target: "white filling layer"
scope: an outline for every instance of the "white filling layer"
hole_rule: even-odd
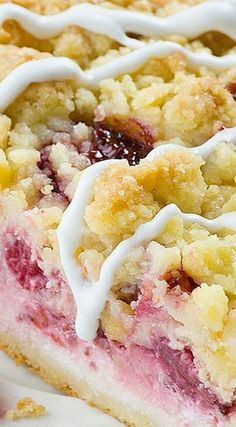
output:
[[[83,220],[86,208],[92,198],[94,184],[97,178],[106,168],[115,163],[126,162],[125,160],[109,160],[92,165],[84,171],[77,187],[73,200],[65,212],[58,229],[58,238],[60,254],[63,267],[77,306],[76,331],[80,338],[88,341],[94,339],[98,326],[99,319],[108,297],[112,284],[115,273],[122,264],[125,258],[131,249],[158,236],[171,218],[177,216],[189,223],[197,223],[205,227],[212,232],[226,228],[236,231],[236,213],[227,213],[215,219],[211,220],[206,219],[199,215],[182,213],[176,205],[172,204],[162,208],[151,221],[139,226],[134,235],[118,244],[118,245],[103,263],[98,281],[93,283],[86,282],[81,269],[75,258],[75,250],[80,244],[83,231]],[[236,128],[233,128],[220,132],[200,147],[194,148],[187,148],[171,145],[167,145],[158,147],[149,153],[146,159],[151,160],[166,151],[179,150],[184,150],[192,152],[205,158],[214,150],[217,145],[223,142],[236,143]]]
[[[84,3],[74,6],[56,15],[44,16],[34,13],[20,6],[11,4],[5,4],[0,6],[0,24],[10,19],[18,22],[24,30],[39,39],[47,39],[58,35],[68,26],[74,25],[93,32],[106,35],[124,45],[134,48],[138,47],[143,43],[139,41],[127,36],[125,32],[132,32],[141,35],[150,37],[155,36],[166,36],[172,34],[178,34],[190,39],[199,36],[208,31],[218,31],[236,40],[236,28],[235,24],[236,6],[234,1],[230,0],[225,2],[220,1],[208,2],[197,5],[167,17],[161,18],[151,15],[144,14],[139,12],[134,12],[123,9],[111,9]]]
[[[20,65],[10,72],[0,84],[0,112],[2,112],[32,83],[59,80],[76,80],[78,84],[82,84],[87,87],[96,88],[101,81],[107,78],[113,78],[125,73],[129,73],[135,71],[143,65],[150,59],[154,57],[163,58],[177,52],[183,55],[189,64],[193,69],[197,69],[202,66],[218,71],[222,71],[231,68],[236,67],[236,54],[219,57],[205,53],[192,52],[174,42],[168,42],[160,41],[158,42],[149,44],[139,48],[130,53],[113,60],[109,63],[99,67],[85,71],[81,70],[80,66],[70,59],[62,57],[54,57],[38,60],[30,61]]]

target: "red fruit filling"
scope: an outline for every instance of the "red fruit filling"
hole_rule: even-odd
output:
[[[229,92],[231,93],[235,101],[236,101],[236,80],[232,80],[226,87]]]
[[[57,193],[60,193],[59,185],[58,183],[57,174],[53,169],[52,165],[49,159],[49,157],[51,149],[51,145],[48,145],[42,149],[40,153],[40,159],[37,165],[38,165],[39,169],[51,180],[51,183],[53,187],[53,191]]]
[[[153,353],[161,367],[161,375],[165,377],[165,387],[179,393],[187,399],[190,399],[194,405],[198,405],[207,410],[213,407],[217,409],[224,415],[229,415],[235,406],[235,402],[231,405],[224,404],[219,401],[216,395],[202,384],[198,377],[198,373],[194,363],[194,358],[190,349],[177,350],[170,348],[167,337],[161,337],[153,343],[153,350],[142,349]],[[62,346],[73,346],[78,342],[74,326],[74,320],[66,317],[62,314],[54,313],[37,302],[25,306],[25,313],[17,317],[19,321],[26,321],[31,323],[38,329],[51,338],[58,344]],[[126,347],[121,343],[107,339],[100,327],[97,337],[93,344],[112,354],[115,349],[120,352],[129,354],[129,347]],[[158,372],[153,372],[153,382],[158,378]],[[89,357],[89,349],[85,349],[85,355]],[[138,346],[141,350],[143,347]]]
[[[27,321],[33,323],[36,328],[40,330],[45,334],[50,337],[57,343],[62,346],[70,345],[74,344],[77,340],[77,336],[74,327],[74,320],[66,318],[63,314],[57,314],[52,312],[48,309],[37,302],[35,302],[31,305],[25,306],[25,313],[17,317],[19,321]]]
[[[43,289],[46,285],[48,280],[43,271],[38,264],[38,260],[32,260],[32,251],[30,247],[26,242],[24,236],[18,235],[11,230],[5,233],[3,242],[4,246],[5,254],[5,259],[8,267],[22,287],[22,288],[27,289],[33,291]]]
[[[80,152],[88,157],[92,164],[103,160],[112,159],[127,159],[130,165],[135,165],[139,163],[140,159],[145,157],[152,149],[153,145],[150,140],[144,139],[143,142],[134,138],[128,136],[124,133],[119,131],[110,129],[101,124],[95,124],[93,130],[91,143],[87,141],[81,144]]]
[[[231,412],[233,405],[226,405],[219,402],[217,396],[203,385],[199,380],[197,370],[194,365],[194,360],[193,355],[190,349],[186,348],[183,350],[175,350],[170,347],[166,338],[162,338],[155,343],[154,352],[162,367],[166,378],[167,386],[173,390],[181,392],[185,396],[190,399],[196,404],[200,404],[202,407],[209,408],[213,406],[217,407],[222,414],[227,415]]]
[[[177,286],[179,286],[183,292],[191,293],[198,285],[195,281],[182,270],[183,271],[174,271],[167,273],[163,276],[163,278],[168,284],[169,291]]]
[[[40,159],[38,163],[39,168],[50,180],[53,187],[53,191],[63,195],[63,184],[58,178],[57,172],[54,168],[50,160],[50,154],[52,145],[60,142],[60,143],[68,146],[68,149],[76,149],[78,153],[87,157],[92,164],[103,160],[112,159],[127,159],[130,165],[135,165],[139,163],[140,159],[145,157],[153,148],[153,137],[150,131],[143,125],[136,121],[135,122],[135,132],[132,131],[132,135],[128,135],[129,129],[127,129],[127,133],[109,128],[102,124],[94,124],[91,128],[91,139],[83,141],[82,143],[77,141],[72,128],[69,133],[61,132],[56,132],[49,142],[47,140],[47,145],[42,148],[40,154]],[[134,124],[131,120],[129,128]]]

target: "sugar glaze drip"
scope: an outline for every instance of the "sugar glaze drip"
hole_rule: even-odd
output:
[[[204,66],[217,72],[223,71],[236,66],[236,54],[219,57],[205,53],[192,52],[176,43],[160,41],[154,43],[148,44],[120,57],[115,59],[104,65],[84,71],[73,61],[67,58],[61,57],[53,57],[26,62],[18,66],[3,79],[0,84],[0,91],[1,95],[0,102],[0,112],[4,111],[31,83],[35,83],[58,80],[76,80],[78,84],[82,84],[87,87],[92,88],[96,88],[103,79],[110,78],[114,78],[122,74],[133,72],[142,66],[149,60],[154,57],[161,58],[166,58],[167,56],[177,52],[184,56],[186,60],[192,69],[198,69]]]
[[[208,157],[220,143],[231,143],[236,144],[236,127],[232,128],[227,128],[221,131],[216,134],[203,144],[199,146],[191,148],[186,147],[175,144],[167,144],[158,146],[149,152],[145,159],[153,161],[157,156],[169,151],[185,151],[193,153],[193,154],[201,156],[205,161]]]
[[[107,8],[95,5],[83,3],[72,7],[60,13],[54,15],[46,16],[39,15],[20,6],[8,3],[0,6],[0,24],[10,19],[18,22],[24,30],[39,39],[45,39],[57,36],[68,26],[73,25],[94,32],[105,35],[112,39],[117,41],[122,44],[134,48],[138,47],[143,43],[126,35],[127,32],[132,32],[144,36],[152,37],[155,36],[167,36],[171,34],[177,34],[190,39],[197,37],[209,31],[218,31],[236,40],[236,28],[235,24],[236,6],[235,2],[231,0],[223,1],[218,0],[214,2],[210,1],[197,5],[193,6],[169,16],[161,18],[151,15],[120,9]]]
[[[172,204],[167,206],[160,210],[152,220],[139,226],[133,236],[119,243],[112,253],[107,257],[102,266],[100,273],[99,280],[93,283],[86,281],[84,277],[81,269],[75,259],[75,250],[80,244],[83,231],[83,220],[87,204],[91,203],[94,184],[98,176],[108,167],[114,164],[128,164],[126,160],[107,160],[88,167],[83,173],[78,185],[73,199],[63,216],[62,220],[57,231],[60,255],[63,267],[77,306],[77,314],[75,326],[77,334],[80,338],[88,341],[94,339],[98,326],[99,319],[108,297],[112,284],[115,273],[122,264],[125,258],[131,249],[158,236],[162,231],[165,225],[173,216],[177,216],[189,223],[197,223],[205,227],[212,232],[216,232],[224,227],[236,231],[236,213],[227,213],[213,220],[209,220],[199,215],[182,213],[176,205]],[[180,150],[189,151],[196,155],[201,155],[205,160],[220,143],[224,142],[236,144],[236,127],[221,131],[201,146],[193,148],[187,148],[171,144],[164,145],[156,148],[149,153],[146,159],[151,161],[162,154],[167,151]]]
[[[106,9],[97,6],[84,3],[72,7],[60,13],[53,15],[39,15],[23,7],[9,3],[0,5],[0,24],[2,24],[8,20],[13,20],[19,23],[23,29],[38,39],[42,40],[54,37],[58,35],[68,26],[76,26],[86,30],[107,36],[125,46],[132,48],[136,48],[143,44],[143,43],[133,38],[127,36],[121,25],[112,14],[106,13]],[[226,16],[226,20],[228,21],[228,17]],[[236,30],[235,32],[235,40],[236,38]]]

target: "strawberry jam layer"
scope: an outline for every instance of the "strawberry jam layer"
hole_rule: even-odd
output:
[[[173,415],[180,402],[184,401],[186,405],[197,407],[206,414],[224,416],[230,415],[236,405],[223,404],[212,391],[200,382],[193,355],[189,348],[178,350],[171,348],[168,337],[157,337],[153,339],[151,349],[131,342],[127,345],[108,339],[100,328],[98,336],[91,345],[82,341],[77,337],[74,327],[74,320],[67,317],[62,314],[54,313],[46,307],[35,302],[23,306],[23,312],[17,318],[17,322],[26,322],[66,349],[71,351],[76,355],[78,349],[86,345],[84,354],[92,368],[96,369],[98,359],[105,356],[113,365],[113,374],[118,382],[122,382],[127,389],[136,390],[141,397],[146,400],[150,400],[159,405],[161,400],[164,409],[170,412],[170,400],[174,400],[173,409]]]
[[[182,350],[176,350],[171,348],[166,337],[161,337],[154,345],[154,353],[164,373],[166,381],[166,386],[181,394],[185,397],[204,408],[209,409],[214,406],[224,415],[229,414],[232,407],[232,405],[224,405],[218,400],[216,395],[203,385],[198,378],[198,373],[195,367],[193,354],[189,348],[185,348]]]
[[[46,335],[53,339],[53,341],[60,345],[65,347],[72,346],[77,343],[77,337],[74,326],[74,321],[70,319],[61,313],[54,313],[46,307],[37,302],[35,302],[30,304],[26,304],[24,308],[24,312],[18,316],[18,321],[28,322],[37,329],[41,331]]]
[[[39,265],[40,259],[33,259],[31,247],[26,243],[24,236],[18,234],[10,228],[4,235],[4,240],[3,242],[6,262],[8,267],[19,283],[24,289],[35,290],[43,289],[46,285],[47,281],[47,278],[42,270]]]

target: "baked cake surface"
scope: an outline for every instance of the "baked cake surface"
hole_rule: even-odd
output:
[[[236,104],[235,3],[231,1],[125,1],[79,3],[75,0],[23,1],[0,4],[0,256],[0,346],[19,362],[26,363],[49,382],[69,394],[78,396],[133,427],[213,427],[236,426],[236,332]]]

